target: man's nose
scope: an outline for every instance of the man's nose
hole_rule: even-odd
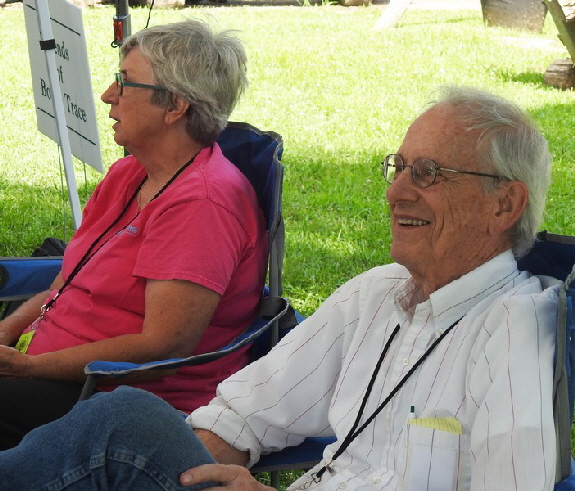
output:
[[[415,183],[412,178],[411,168],[406,168],[401,172],[396,174],[394,179],[386,191],[386,197],[389,203],[393,203],[401,200],[408,201],[413,201],[417,199],[418,191],[420,189]]]

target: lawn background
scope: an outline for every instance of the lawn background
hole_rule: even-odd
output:
[[[285,141],[284,163],[286,170],[283,207],[287,229],[284,290],[303,314],[310,314],[328,294],[347,279],[364,270],[390,261],[388,213],[384,198],[386,187],[380,175],[379,163],[386,154],[396,150],[410,121],[416,116],[434,89],[441,84],[465,84],[487,89],[517,102],[535,118],[549,142],[554,159],[553,179],[543,228],[561,234],[574,234],[573,213],[575,176],[571,169],[575,156],[573,91],[563,91],[543,85],[543,73],[555,59],[568,57],[549,15],[541,35],[484,27],[479,8],[452,11],[409,9],[398,28],[380,31],[373,30],[383,6],[352,8],[327,5],[311,7],[222,7],[153,10],[151,25],[180,20],[187,17],[203,18],[216,27],[237,29],[248,50],[251,87],[231,118],[281,133]],[[60,168],[57,144],[37,132],[32,94],[25,27],[20,3],[0,10],[0,36],[3,41],[0,86],[0,255],[27,255],[48,236],[69,239],[72,229]],[[86,8],[83,12],[95,97],[108,87],[117,68],[118,50],[111,48],[113,7]],[[123,154],[114,143],[107,107],[97,99],[96,103],[105,168]],[[77,176],[83,204],[102,176],[77,162]],[[144,28],[149,10],[141,8],[132,10],[132,30]]]
[[[347,279],[368,268],[390,261],[388,215],[379,165],[382,157],[398,148],[406,128],[439,84],[465,84],[487,89],[518,102],[537,120],[548,139],[555,159],[552,185],[544,228],[567,235],[575,232],[572,220],[574,174],[570,171],[575,151],[572,133],[574,114],[572,91],[563,91],[543,85],[543,74],[554,59],[568,57],[549,15],[542,35],[485,27],[479,9],[446,11],[409,9],[398,28],[378,31],[373,28],[384,6],[353,8],[328,5],[309,7],[211,7],[153,10],[151,26],[190,17],[205,19],[215,27],[237,29],[248,50],[251,87],[231,118],[281,133],[285,141],[284,164],[286,168],[284,206],[287,234],[284,282],[285,292],[305,314],[310,314],[329,293]],[[36,130],[25,27],[21,6],[0,10],[0,33],[3,39],[0,114],[2,120],[0,155],[0,255],[27,255],[47,236],[69,239],[71,227],[66,196],[62,194],[58,146]],[[108,86],[117,68],[118,51],[111,47],[113,9],[110,5],[83,9],[105,168],[123,154],[113,141],[107,106],[99,101],[99,94]],[[102,176],[77,164],[77,176],[83,203]],[[149,15],[146,7],[131,10],[133,31],[143,28]],[[68,217],[63,230],[63,211]]]

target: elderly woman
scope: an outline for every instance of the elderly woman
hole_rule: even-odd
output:
[[[121,49],[120,73],[100,98],[109,105],[115,141],[131,154],[113,164],[84,209],[83,223],[66,249],[62,269],[49,290],[31,299],[0,324],[0,393],[0,448],[13,447],[30,429],[62,416],[71,408],[81,392],[84,365],[96,359],[141,362],[172,357],[182,357],[219,348],[244,330],[254,318],[265,275],[267,241],[264,219],[252,186],[236,167],[224,157],[216,141],[246,84],[246,55],[240,41],[228,32],[215,33],[201,21],[188,21],[150,28],[128,37]],[[190,411],[212,399],[217,383],[246,363],[245,351],[202,366],[184,368],[165,377],[134,384],[156,394],[183,411]]]

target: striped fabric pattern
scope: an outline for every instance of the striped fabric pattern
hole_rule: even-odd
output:
[[[398,323],[401,327],[382,365],[366,407],[362,420],[369,416],[440,333],[458,319],[462,319],[371,424],[309,489],[327,490],[463,490],[484,491],[501,490],[540,491],[553,489],[555,462],[555,439],[552,410],[552,377],[558,282],[553,282],[518,271],[510,250],[436,292],[425,302],[404,268],[396,264],[379,267],[360,275],[338,289],[314,314],[293,331],[265,358],[249,366],[220,385],[218,396],[210,405],[194,412],[188,420],[193,426],[212,430],[237,448],[250,451],[252,463],[258,460],[260,453],[299,443],[306,436],[336,435],[339,441],[343,440],[355,418],[374,366],[388,337]],[[461,433],[407,423],[413,405],[416,418],[449,418],[459,423]],[[321,466],[330,460],[339,442],[327,448]],[[304,475],[291,489],[308,487],[310,475]]]

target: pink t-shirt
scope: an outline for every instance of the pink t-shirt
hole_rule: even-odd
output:
[[[135,200],[113,230],[97,244],[95,254],[62,293],[39,326],[28,350],[33,355],[109,338],[124,334],[141,332],[144,316],[146,279],[166,280],[175,279],[191,281],[217,292],[222,297],[207,330],[193,353],[211,352],[226,344],[248,327],[256,312],[264,281],[267,253],[267,237],[264,218],[251,185],[241,172],[222,155],[219,145],[202,149],[191,165],[155,200],[149,203],[139,214]],[[65,280],[92,243],[118,216],[144,177],[146,172],[134,156],[128,156],[115,163],[97,188],[85,208],[82,224],[66,249],[62,269]],[[153,392],[181,410],[190,411],[208,402],[214,396],[217,383],[246,364],[247,356],[244,350],[207,364],[179,369],[177,374],[158,381],[133,385]],[[101,390],[112,390],[114,386],[102,386]]]

